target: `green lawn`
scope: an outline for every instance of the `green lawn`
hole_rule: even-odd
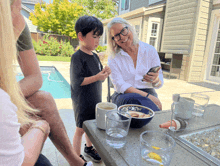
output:
[[[38,62],[39,61],[57,61],[70,62],[71,61],[71,57],[67,57],[53,56],[45,56],[37,55]]]

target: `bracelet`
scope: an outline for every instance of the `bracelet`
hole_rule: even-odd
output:
[[[87,164],[87,162],[85,162],[83,166],[86,166]]]
[[[41,130],[45,135],[46,133],[46,132],[44,128],[40,126],[32,126],[31,129],[33,128],[37,128]]]
[[[148,93],[146,97],[147,99],[150,94]]]
[[[153,85],[155,87],[157,87],[160,83],[160,79],[158,82]]]

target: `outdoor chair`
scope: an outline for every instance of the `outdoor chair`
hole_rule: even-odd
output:
[[[112,102],[111,89],[111,88],[115,88],[114,87],[111,81],[110,77],[106,78],[109,79],[107,81],[108,85],[108,89],[107,100],[108,102]]]

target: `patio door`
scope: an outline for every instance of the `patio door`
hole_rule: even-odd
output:
[[[211,81],[220,82],[220,18],[216,16],[215,21],[213,28],[213,31],[210,50],[210,54],[208,63],[207,68],[208,66],[207,75],[207,79]]]
[[[149,17],[148,24],[147,40],[146,42],[151,45],[155,47],[156,49],[157,51],[158,49],[158,38],[159,34],[160,22],[160,18],[153,17]]]

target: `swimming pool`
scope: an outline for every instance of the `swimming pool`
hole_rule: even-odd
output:
[[[56,68],[52,66],[42,66],[40,67],[43,79],[43,84],[40,90],[46,91],[51,93],[52,95],[55,99],[67,98],[71,98],[70,84],[69,86],[69,84]],[[18,81],[24,78],[23,74],[20,72],[19,71],[16,77],[17,81]]]

